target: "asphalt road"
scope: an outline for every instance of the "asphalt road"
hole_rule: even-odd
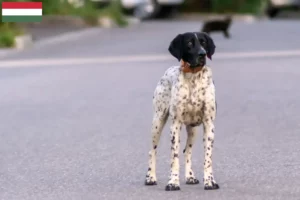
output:
[[[0,200],[164,200],[171,199],[248,200],[300,200],[300,134],[300,108],[299,101],[300,55],[283,55],[283,53],[264,57],[255,54],[258,50],[267,53],[271,51],[296,50],[300,49],[300,27],[298,21],[266,21],[250,24],[236,23],[232,28],[232,40],[226,40],[219,34],[213,35],[217,48],[213,61],[209,63],[212,67],[216,88],[218,107],[213,161],[215,177],[221,188],[215,191],[203,191],[203,185],[188,186],[184,184],[183,155],[180,155],[181,169],[181,191],[171,192],[163,191],[169,176],[170,146],[168,123],[164,130],[158,150],[157,172],[158,186],[147,187],[143,185],[147,167],[148,154],[151,140],[150,130],[152,114],[152,94],[157,82],[167,68],[178,63],[170,56],[168,60],[160,57],[147,57],[143,60],[138,60],[141,56],[152,55],[168,55],[167,48],[170,41],[177,33],[198,30],[199,22],[149,22],[129,29],[101,30],[95,32],[87,37],[20,53],[10,56],[0,62],[0,185]],[[198,178],[202,179],[203,171],[203,150],[201,138],[203,131],[199,128],[199,135],[193,153],[193,166]],[[118,57],[136,55],[136,59],[119,62]],[[111,62],[102,62],[106,56],[111,56]],[[250,56],[241,56],[242,52],[255,53]],[[77,58],[86,58],[86,63],[79,62]],[[230,57],[224,57],[224,53],[229,53]],[[182,142],[186,137],[182,131]]]

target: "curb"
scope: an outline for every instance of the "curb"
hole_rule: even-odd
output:
[[[24,23],[20,24],[21,26],[30,27],[41,26],[39,27],[48,26],[71,26],[83,28],[91,27],[90,25],[86,24],[86,23],[81,17],[71,16],[66,16],[46,15],[48,16],[43,16],[43,20],[42,22],[28,23]],[[110,28],[117,27],[117,26],[113,20],[109,17],[107,17],[103,16],[98,19],[98,23],[100,27],[105,28]],[[135,25],[140,23],[140,20],[137,18],[126,16],[125,17],[128,22],[128,25]]]
[[[45,46],[59,44],[65,41],[68,41],[77,40],[82,37],[87,37],[92,35],[97,34],[103,30],[99,27],[94,27],[92,28],[88,28],[83,30],[73,31],[68,32],[64,33],[51,37],[46,38],[35,42],[34,41],[33,48],[39,48]]]
[[[84,27],[82,28],[87,27],[87,25],[82,18],[74,16],[69,16],[51,15],[45,15],[47,16],[43,16],[42,22],[37,22],[19,23],[20,26],[30,27],[41,26],[54,26],[52,25],[59,26],[67,26]]]
[[[98,24],[101,26],[99,27],[106,28],[116,28],[119,26],[109,17],[102,17],[98,19]],[[133,17],[126,16],[126,18],[125,16],[127,23],[128,21],[128,26],[132,26],[135,25],[140,24],[141,20],[137,18]]]
[[[33,41],[32,35],[30,34],[26,34],[24,35],[15,37],[15,46],[16,44],[15,48],[21,50],[25,49],[30,48],[32,47],[34,42]]]

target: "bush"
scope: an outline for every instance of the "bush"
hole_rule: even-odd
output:
[[[0,25],[0,47],[13,47],[15,43],[15,37],[23,34],[23,30],[15,23],[7,22],[1,22]]]
[[[0,32],[0,46],[1,48],[6,47],[13,47],[15,44],[15,38],[14,34],[10,31],[6,31],[4,32]]]

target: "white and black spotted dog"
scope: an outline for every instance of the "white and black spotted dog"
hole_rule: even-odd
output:
[[[205,158],[204,165],[204,190],[220,189],[214,178],[212,166],[212,153],[214,141],[214,123],[216,111],[215,88],[212,77],[212,71],[206,64],[206,56],[211,59],[216,47],[212,39],[208,34],[200,32],[188,32],[186,33],[177,35],[172,41],[169,47],[169,52],[180,61],[180,66],[170,67],[161,78],[154,92],[153,102],[154,110],[152,125],[152,146],[149,155],[149,166],[145,182],[146,185],[157,185],[156,170],[156,160],[157,146],[159,142],[162,130],[169,116],[171,120],[170,132],[171,144],[171,170],[168,183],[164,189],[168,191],[180,190],[179,165],[180,137],[180,132],[183,125],[185,125],[187,133],[187,138],[186,145],[183,151],[185,155],[185,174],[186,184],[199,184],[199,180],[196,178],[192,168],[192,147],[195,141],[198,127],[203,123],[204,133],[203,137]]]

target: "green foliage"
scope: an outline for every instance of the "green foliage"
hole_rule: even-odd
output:
[[[43,4],[43,15],[67,15],[73,13],[76,8],[66,0],[30,0],[33,2],[42,2]]]
[[[186,0],[181,10],[184,12],[207,12],[227,14],[228,13],[244,13],[255,14],[259,14],[259,13],[266,2],[266,0],[205,0],[201,1],[197,0]]]
[[[0,47],[13,47],[15,43],[15,34],[14,36],[13,32],[9,31],[4,31],[6,32],[0,32]]]
[[[98,22],[98,18],[102,16],[108,16],[112,18],[119,26],[126,26],[127,22],[122,12],[120,0],[111,0],[111,2],[108,6],[101,8],[97,7],[94,3],[89,0],[84,0],[84,5],[80,7],[76,7],[67,0],[30,0],[33,2],[43,2],[43,15],[65,15],[78,16],[83,18],[87,24],[92,25],[96,25]],[[31,1],[29,0],[0,0],[0,2],[5,1]]]
[[[126,26],[127,22],[124,17],[122,12],[121,5],[119,0],[114,0],[107,6],[103,8],[97,8],[93,3],[88,0],[85,0],[84,5],[80,7],[76,7],[72,4],[65,0],[31,0],[33,2],[43,2],[43,15],[61,15],[78,16],[83,18],[87,24],[92,25],[97,25],[99,17],[103,16],[107,16],[112,18],[119,26]],[[1,15],[0,16],[0,47],[13,47],[15,43],[15,36],[23,34],[23,31],[17,23],[12,23],[2,22],[2,14],[0,10]],[[29,0],[6,0],[4,1],[16,2],[16,1],[20,2],[29,1]],[[3,0],[0,0],[0,4]]]
[[[111,17],[118,25],[123,26],[127,24],[122,13],[122,12],[119,0],[115,1],[116,0],[112,0],[112,1],[109,6],[103,8],[99,8],[94,5],[96,4],[90,1],[91,0],[86,0],[84,1],[84,5],[80,7],[76,7],[72,4],[70,3],[66,0],[31,0],[37,2],[42,1],[43,3],[43,15],[66,15],[79,16],[83,18],[86,22],[87,24],[91,25],[95,25],[98,23],[98,19],[100,16],[107,15]]]
[[[15,43],[15,37],[23,34],[23,30],[15,23],[9,22],[1,22],[0,25],[0,47],[13,47]]]
[[[263,1],[261,0],[212,0],[212,11],[220,13],[248,13],[257,14],[257,13],[262,5]]]
[[[105,8],[102,9],[100,16],[108,16],[112,18],[119,26],[123,27],[128,25],[128,23],[124,17],[122,11],[121,3],[120,0],[113,0],[110,4],[110,5]]]

